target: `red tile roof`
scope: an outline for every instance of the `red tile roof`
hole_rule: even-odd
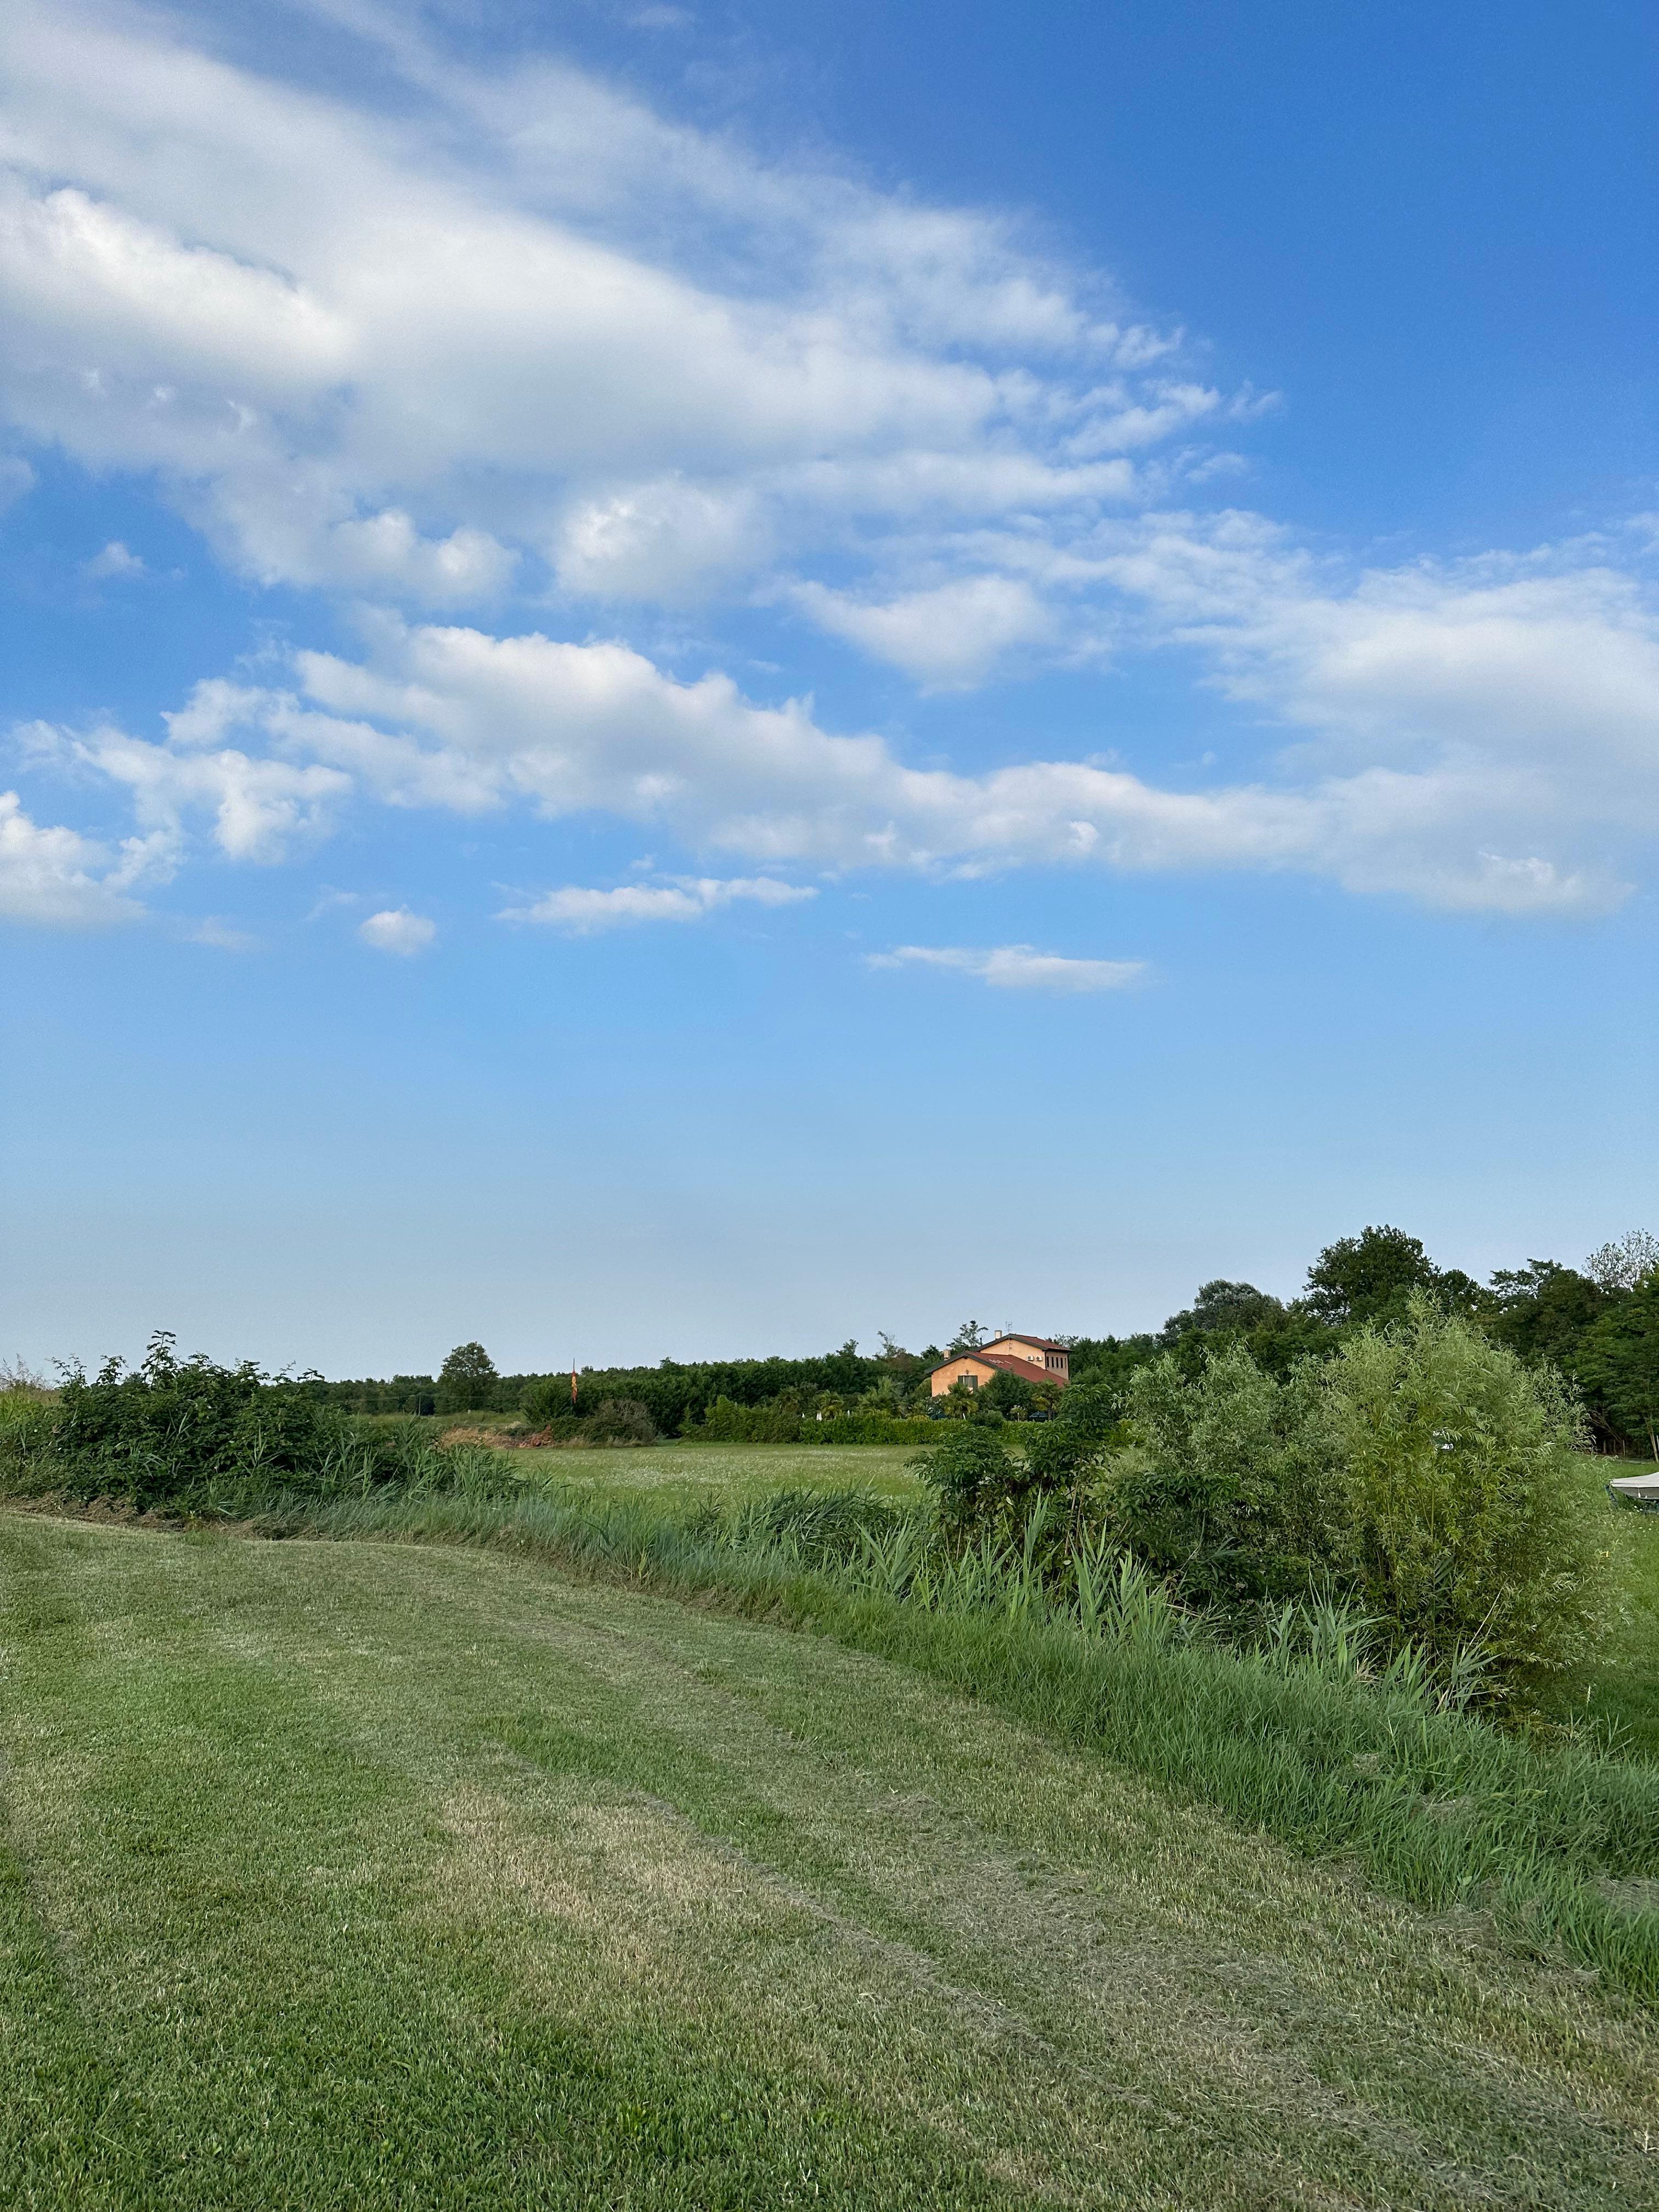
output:
[[[928,1372],[930,1376],[961,1360],[970,1360],[1001,1371],[1007,1372],[1035,1382],[1054,1382],[1061,1379],[1054,1372],[1033,1362],[1022,1359],[1013,1355],[975,1350],[956,1353]]]
[[[1046,1352],[1066,1352],[1070,1349],[1067,1346],[1056,1340],[1042,1339],[1018,1332],[1004,1332],[991,1340],[996,1342],[1006,1341],[1027,1344]]]

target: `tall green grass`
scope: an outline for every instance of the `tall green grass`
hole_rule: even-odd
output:
[[[935,1559],[917,1522],[869,1502],[842,1510],[838,1531],[781,1512],[674,1518],[643,1501],[544,1495],[505,1499],[453,1491],[445,1495],[271,1499],[257,1524],[268,1534],[466,1543],[550,1558],[592,1575],[627,1580],[816,1632],[915,1668],[1015,1715],[1054,1740],[1089,1747],[1175,1791],[1190,1793],[1308,1854],[1348,1858],[1376,1886],[1431,1909],[1487,1909],[1512,1942],[1580,1962],[1650,2007],[1659,1996],[1659,1766],[1616,1759],[1571,1738],[1534,1741],[1446,1708],[1407,1669],[1367,1676],[1361,1626],[1337,1611],[1297,1636],[1270,1634],[1245,1651],[1192,1634],[1145,1576],[1097,1553],[1063,1608],[1049,1596],[1030,1538],[1011,1555]]]

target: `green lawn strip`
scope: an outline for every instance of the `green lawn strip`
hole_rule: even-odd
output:
[[[9,1603],[6,1724],[15,1837],[74,2002],[35,2016],[43,2060],[95,2041],[125,2118],[111,2141],[81,2147],[80,2200],[109,2204],[1405,2204],[1654,2203],[1652,2029],[1583,1979],[1517,1962],[1469,1923],[1417,1915],[881,1661],[750,1622],[477,1553],[357,1545],[261,1545],[74,1529],[6,1518],[7,1590],[33,1589],[35,1626]]]
[[[562,1560],[600,1577],[623,1577],[837,1638],[999,1705],[1058,1741],[1088,1745],[1179,1794],[1192,1794],[1310,1854],[1352,1854],[1376,1885],[1419,1904],[1492,1905],[1515,1940],[1534,1949],[1560,1946],[1651,2004],[1659,2004],[1659,1905],[1650,1881],[1659,1854],[1659,1769],[1572,1744],[1537,1747],[1488,1727],[1340,1683],[1238,1663],[1226,1650],[1203,1644],[1163,1649],[1083,1639],[1062,1624],[1008,1620],[999,1613],[933,1613],[793,1570],[772,1554],[740,1554],[707,1540],[650,1498],[573,1498],[567,1493],[518,1500],[404,1499],[295,1507],[270,1517],[270,1528],[465,1543]]]
[[[297,1588],[246,1568],[260,1552],[101,1533],[62,1562],[85,1599],[94,1635],[79,1660],[16,1637],[7,1698],[14,1819],[42,1906],[76,1964],[75,2033],[37,2014],[32,2027],[40,2063],[78,2063],[91,2031],[118,2118],[60,2152],[61,2203],[179,2206],[404,2204],[743,2205],[791,2200],[861,2204],[872,2170],[898,2206],[991,2201],[951,2147],[739,2042],[690,2010],[611,2003],[611,1956],[591,1942],[541,1941],[527,1986],[520,1900],[457,1880],[450,1797],[428,1796],[315,1692],[312,1648],[337,1626]],[[426,1606],[404,1615],[417,1637],[395,1684],[398,1701],[457,1655]],[[372,1587],[365,1632],[380,1626]]]

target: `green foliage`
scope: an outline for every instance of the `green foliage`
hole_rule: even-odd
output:
[[[1609,1303],[1609,1295],[1586,1274],[1553,1261],[1532,1259],[1521,1269],[1496,1271],[1491,1279],[1495,1307],[1488,1322],[1491,1334],[1529,1363],[1548,1362],[1570,1372],[1577,1346]]]
[[[1302,1364],[1283,1381],[1265,1373],[1239,1341],[1207,1354],[1197,1376],[1187,1376],[1171,1355],[1139,1371],[1130,1388],[1130,1413],[1138,1448],[1116,1463],[1104,1495],[1108,1525],[1191,1602],[1233,1607],[1306,1594],[1325,1583],[1349,1590],[1395,1647],[1413,1646],[1442,1679],[1476,1647],[1487,1657],[1494,1688],[1567,1665],[1581,1655],[1598,1611],[1601,1563],[1575,1478],[1581,1425],[1567,1391],[1550,1370],[1532,1370],[1464,1317],[1447,1312],[1418,1292],[1402,1324],[1352,1333],[1329,1362]]]
[[[482,1343],[472,1341],[453,1347],[444,1362],[438,1378],[436,1411],[447,1413],[488,1409],[492,1406],[494,1390],[500,1379],[493,1362]]]
[[[994,1516],[1007,1503],[1021,1466],[1006,1449],[1001,1427],[963,1420],[943,1424],[939,1442],[910,1462],[933,1494],[939,1521],[948,1530],[962,1534],[970,1534]]]
[[[1393,1226],[1372,1227],[1354,1237],[1338,1239],[1322,1251],[1309,1271],[1304,1301],[1315,1317],[1334,1327],[1382,1323],[1404,1318],[1411,1292],[1437,1289],[1441,1273],[1429,1259],[1421,1241]]]
[[[1447,1662],[1460,1648],[1478,1644],[1504,1677],[1558,1671],[1582,1655],[1598,1613],[1602,1566],[1575,1477],[1583,1425],[1571,1395],[1550,1370],[1531,1370],[1467,1321],[1418,1299],[1403,1327],[1352,1338],[1324,1374],[1323,1399],[1345,1479],[1363,1602],[1434,1658]]]
[[[611,1398],[602,1401],[583,1425],[591,1442],[604,1444],[647,1444],[656,1441],[658,1432],[648,1408],[636,1400]]]
[[[1245,1334],[1279,1320],[1285,1311],[1281,1301],[1249,1284],[1218,1279],[1201,1285],[1192,1307],[1170,1317],[1164,1324],[1161,1341],[1170,1346],[1188,1334]]]
[[[819,1416],[805,1413],[795,1394],[788,1393],[769,1404],[745,1407],[721,1396],[710,1407],[703,1421],[686,1431],[687,1443],[769,1443],[818,1446],[905,1444],[927,1441],[935,1433],[927,1419],[860,1410]]]
[[[1620,1437],[1659,1459],[1659,1272],[1605,1308],[1570,1352],[1568,1363],[1572,1375]]]
[[[49,1455],[37,1453],[39,1480],[75,1497],[116,1498],[141,1510],[160,1504],[201,1504],[224,1486],[278,1480],[309,1470],[346,1440],[345,1419],[305,1382],[266,1376],[251,1361],[227,1368],[200,1355],[180,1361],[172,1335],[158,1332],[136,1370],[112,1358],[90,1380],[78,1368],[66,1375],[52,1424]]]
[[[1121,1539],[1195,1602],[1234,1607],[1302,1594],[1341,1551],[1341,1491],[1315,1368],[1304,1365],[1281,1381],[1261,1369],[1242,1342],[1206,1351],[1198,1374],[1188,1377],[1171,1353],[1136,1372],[1127,1392],[1127,1414],[1138,1448],[1118,1462],[1104,1497],[1107,1520]]]

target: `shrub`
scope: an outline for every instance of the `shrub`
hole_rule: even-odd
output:
[[[603,1401],[585,1422],[586,1433],[593,1443],[606,1444],[647,1444],[657,1440],[658,1431],[648,1409],[639,1401],[611,1398]]]
[[[1440,1662],[1474,1642],[1508,1675],[1560,1669],[1582,1654],[1600,1608],[1601,1559],[1575,1479],[1574,1456],[1584,1443],[1577,1405],[1553,1370],[1530,1368],[1474,1327],[1417,1298],[1405,1325],[1353,1337],[1323,1372],[1325,1420],[1338,1454],[1354,1534],[1354,1563],[1364,1603]]]
[[[1106,1494],[1106,1516],[1118,1536],[1158,1571],[1175,1577],[1184,1596],[1198,1603],[1236,1606],[1297,1595],[1341,1558],[1343,1494],[1316,1369],[1303,1364],[1282,1382],[1259,1367],[1248,1349],[1236,1340],[1206,1353],[1196,1376],[1188,1379],[1170,1352],[1132,1376],[1126,1396],[1136,1449],[1118,1462]]]
[[[1659,1459],[1659,1274],[1653,1274],[1617,1300],[1593,1322],[1573,1351],[1571,1370],[1617,1437]]]
[[[90,1380],[78,1368],[69,1372],[59,1392],[50,1451],[54,1485],[75,1495],[112,1497],[143,1510],[164,1502],[194,1504],[226,1483],[258,1482],[301,1474],[341,1447],[349,1434],[346,1419],[301,1382],[264,1376],[252,1362],[228,1368],[200,1356],[179,1361],[171,1335],[158,1332],[136,1370],[112,1358]]]
[[[1002,1428],[960,1419],[945,1425],[939,1443],[916,1455],[910,1463],[933,1492],[936,1513],[942,1525],[954,1534],[966,1536],[996,1515],[1010,1498],[1019,1465],[1006,1448]]]

